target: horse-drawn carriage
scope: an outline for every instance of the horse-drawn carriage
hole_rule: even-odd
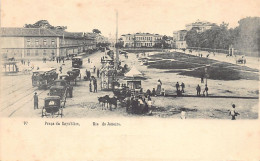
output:
[[[60,79],[55,81],[54,82],[54,86],[52,86],[50,90],[50,95],[52,92],[55,96],[56,95],[55,93],[59,92],[59,94],[56,94],[59,96],[64,95],[65,92],[66,96],[69,95],[71,99],[73,96],[73,88],[66,80]],[[54,89],[55,89],[57,88],[57,89],[55,92]],[[52,91],[53,89],[53,93]]]
[[[243,55],[237,59],[236,62],[238,64],[246,64],[246,59],[244,55]]]
[[[48,116],[52,117],[57,116],[58,118],[59,114],[62,118],[63,114],[63,109],[65,104],[66,103],[62,104],[64,102],[62,102],[60,97],[58,96],[49,96],[44,99],[44,105],[42,111],[42,117],[48,117]]]

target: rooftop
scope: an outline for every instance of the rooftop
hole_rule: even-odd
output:
[[[5,37],[62,37],[64,36],[66,38],[79,38],[77,39],[84,38],[85,35],[88,38],[93,38],[83,33],[85,32],[68,32],[60,29],[56,29],[38,28],[18,28],[7,27],[3,28],[0,28],[0,36]]]

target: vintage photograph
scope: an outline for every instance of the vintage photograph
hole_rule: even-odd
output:
[[[260,14],[255,1],[250,1],[241,5],[241,1],[187,1],[161,1],[157,0],[127,1],[93,1],[29,0],[1,0],[1,7],[0,46],[1,58],[1,88],[0,117],[7,118],[94,118],[110,117],[188,119],[250,120],[259,119],[259,69],[260,35]]]

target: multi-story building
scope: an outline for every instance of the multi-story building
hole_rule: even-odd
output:
[[[20,59],[39,59],[45,57],[45,58],[52,57],[66,56],[70,54],[76,54],[87,50],[93,48],[94,44],[94,40],[92,38],[86,37],[83,32],[67,32],[63,30],[58,29],[36,28],[0,28],[0,52],[3,57],[8,58],[12,57]]]
[[[180,49],[181,48],[186,48],[187,46],[185,37],[187,33],[187,30],[181,30],[173,32],[173,40],[175,43],[176,48]]]
[[[216,26],[216,24],[214,23],[209,23],[211,22],[197,20],[197,21],[186,25],[186,30],[188,30],[188,31],[192,29],[196,29],[198,33],[204,32],[204,31],[209,29],[214,26]]]
[[[138,33],[134,34],[131,34],[121,35],[121,40],[124,44],[124,47],[130,47],[128,48],[137,47],[137,48],[144,47],[148,47],[152,48],[153,47],[161,42],[163,36],[158,34],[142,33]]]

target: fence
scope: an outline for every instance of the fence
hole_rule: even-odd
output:
[[[204,51],[216,53],[220,53],[229,54],[229,50],[223,49],[217,49],[205,48],[193,47],[189,47],[186,49],[190,49],[198,51]],[[234,53],[232,54],[237,55],[243,55],[255,57],[260,57],[260,52],[253,52],[238,50],[234,49]]]

